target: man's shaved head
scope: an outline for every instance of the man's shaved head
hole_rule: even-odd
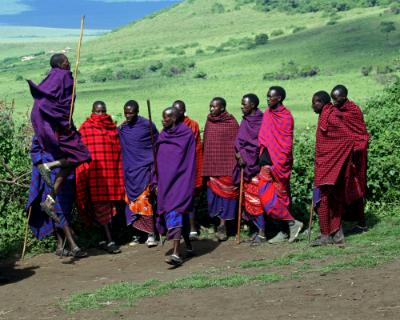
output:
[[[186,106],[184,102],[185,101],[180,100],[176,100],[172,105],[172,107],[176,109],[178,112],[178,121],[182,121],[184,118],[186,110]]]
[[[124,109],[128,107],[132,108],[134,111],[138,113],[139,111],[139,105],[137,101],[133,100],[129,100],[125,103],[124,108]]]
[[[339,108],[343,106],[346,103],[347,99],[348,92],[347,88],[343,85],[337,85],[332,89],[331,94],[332,101],[334,105],[335,106]]]
[[[165,130],[169,128],[174,127],[177,121],[179,113],[177,109],[173,107],[169,107],[165,109],[164,108],[162,115],[162,124]]]
[[[331,94],[331,96],[333,92],[338,92],[340,96],[345,97],[347,97],[348,93],[348,89],[343,85],[337,85],[332,89]]]

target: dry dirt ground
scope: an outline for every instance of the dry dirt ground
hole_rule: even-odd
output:
[[[254,249],[245,244],[237,245],[232,241],[221,244],[208,240],[193,243],[198,255],[187,261],[182,267],[170,270],[163,260],[169,246],[148,249],[142,245],[134,247],[122,247],[123,253],[116,255],[109,255],[96,250],[90,251],[90,257],[77,261],[71,261],[67,258],[61,259],[51,254],[40,255],[14,263],[10,261],[0,263],[0,272],[11,280],[8,284],[0,285],[0,319],[108,319],[237,319],[378,319],[400,319],[400,259],[373,269],[359,269],[345,270],[323,274],[316,272],[306,273],[300,280],[286,280],[266,285],[255,283],[235,288],[220,288],[176,290],[165,296],[146,298],[140,301],[133,307],[85,310],[69,314],[60,307],[60,303],[72,294],[82,291],[92,291],[107,284],[123,281],[131,281],[142,282],[147,279],[153,278],[165,281],[184,277],[195,272],[203,272],[214,267],[237,266],[241,261],[263,258],[274,258],[289,252],[290,246],[263,246]]]

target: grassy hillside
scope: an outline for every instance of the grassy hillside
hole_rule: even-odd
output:
[[[345,11],[330,10],[308,13],[284,12],[278,8],[267,12],[262,10],[251,1],[235,0],[188,0],[168,9],[93,40],[85,42],[83,47],[75,119],[79,123],[89,114],[91,103],[100,98],[108,104],[109,111],[118,120],[122,120],[121,107],[127,99],[137,99],[143,106],[146,98],[151,98],[154,108],[154,117],[159,124],[161,110],[177,98],[187,101],[189,114],[203,125],[208,111],[209,100],[214,96],[224,96],[228,102],[228,110],[240,117],[240,98],[244,93],[253,92],[259,95],[264,106],[266,89],[271,85],[279,84],[285,87],[288,93],[287,104],[294,114],[298,128],[315,122],[315,118],[309,107],[312,93],[321,89],[330,90],[337,82],[349,86],[351,97],[361,104],[381,90],[384,84],[394,79],[400,68],[398,59],[400,46],[400,14],[385,7],[357,8]],[[15,79],[28,78],[39,82],[48,68],[49,54],[39,55],[34,61],[20,62],[16,54],[0,62],[0,96],[9,99],[16,98],[19,111],[25,111],[32,104],[25,82]],[[388,34],[381,33],[381,24],[384,20],[394,22],[396,30]],[[269,38],[266,44],[262,42],[260,34],[267,34]],[[366,76],[360,72],[363,67],[370,74]],[[303,77],[314,70],[317,75]]]

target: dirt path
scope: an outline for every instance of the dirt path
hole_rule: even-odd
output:
[[[174,291],[169,296],[146,298],[133,308],[122,309],[118,312],[108,309],[83,311],[73,314],[67,314],[58,306],[58,302],[79,291],[90,291],[107,284],[125,280],[141,282],[151,278],[170,280],[183,277],[193,272],[204,271],[210,268],[235,265],[244,260],[264,258],[273,258],[287,253],[291,247],[286,245],[280,247],[268,246],[252,249],[245,245],[237,246],[231,241],[221,244],[207,240],[194,243],[198,256],[186,262],[183,267],[170,271],[163,260],[168,247],[148,249],[143,246],[132,247],[123,247],[122,254],[112,256],[93,250],[89,258],[70,263],[68,259],[61,260],[50,254],[36,256],[16,265],[0,263],[0,272],[12,279],[11,283],[0,286],[0,319],[155,319],[232,319],[399,319],[400,309],[400,277],[399,272],[400,260],[374,269],[360,269],[322,275],[318,273],[310,273],[299,280],[290,280],[267,285],[253,284],[237,288],[218,288]]]

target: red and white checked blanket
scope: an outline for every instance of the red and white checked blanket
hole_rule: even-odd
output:
[[[92,210],[91,202],[104,201],[113,201],[124,200],[125,195],[122,172],[121,151],[117,127],[109,115],[98,115],[92,114],[81,126],[79,130],[83,141],[86,145],[91,153],[92,159],[91,163],[84,163],[76,168],[76,182],[77,188],[76,197],[77,207],[80,213],[87,212]]]

